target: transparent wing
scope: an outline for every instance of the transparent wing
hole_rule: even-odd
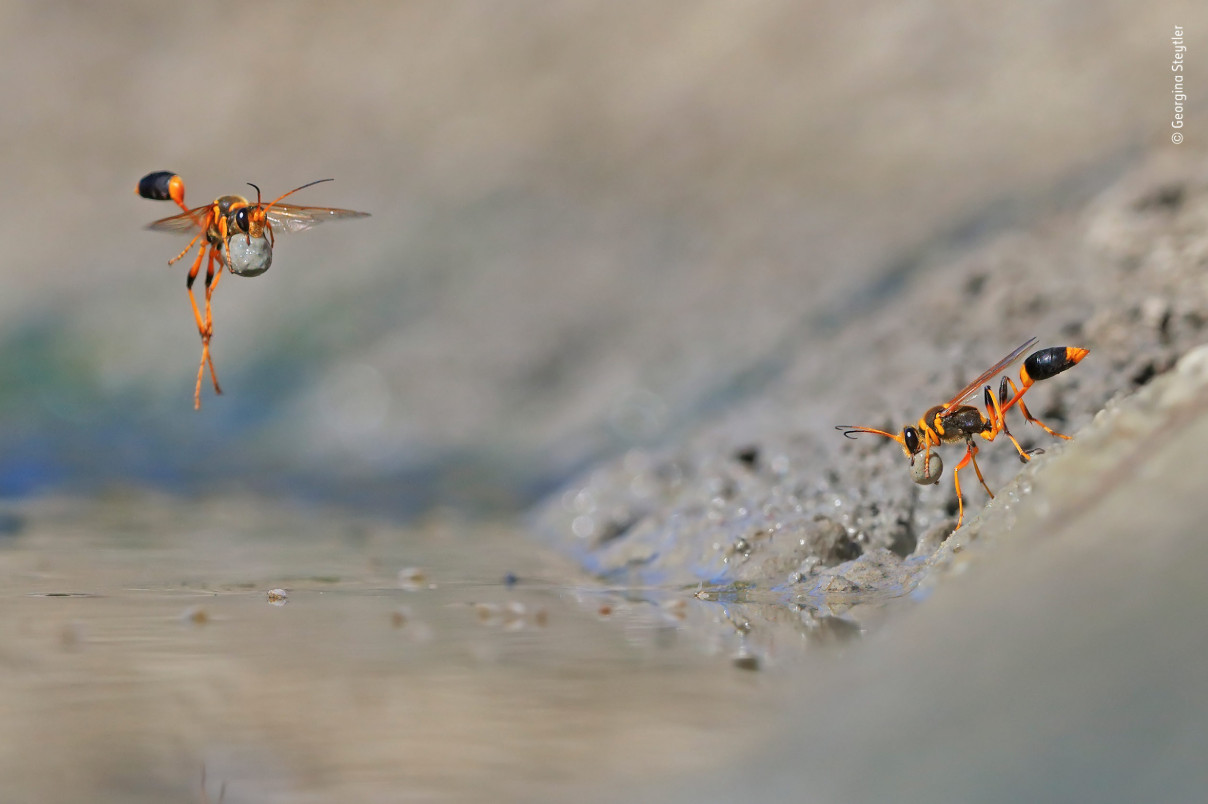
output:
[[[271,223],[275,231],[296,232],[305,230],[327,221],[349,218],[368,217],[369,213],[337,208],[329,208],[283,204],[277,204],[267,209],[266,216]]]
[[[208,225],[213,203],[191,209],[188,213],[182,213],[155,221],[146,227],[151,230],[187,234],[196,234],[199,228],[203,228]]]
[[[1007,369],[1020,359],[1024,352],[1034,346],[1039,338],[1033,337],[1022,344],[964,387],[950,400],[943,405],[944,409],[950,409],[965,402],[970,396],[979,391],[984,383]]]

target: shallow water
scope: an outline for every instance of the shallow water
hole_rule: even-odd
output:
[[[212,801],[225,781],[225,801],[526,800],[561,797],[568,789],[696,773],[751,751],[776,707],[780,660],[802,651],[809,640],[799,622],[774,633],[761,623],[757,651],[745,644],[743,607],[697,599],[690,591],[624,595],[578,584],[574,569],[558,565],[515,532],[441,515],[414,529],[248,499],[205,502],[124,493],[96,502],[45,500],[21,505],[0,557],[5,615],[1,620],[3,725],[0,771],[8,801],[164,801],[200,796],[203,765]]]

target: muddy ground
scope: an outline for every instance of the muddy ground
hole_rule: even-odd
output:
[[[1205,340],[1208,317],[1208,186],[1202,160],[1173,160],[1160,153],[1080,210],[1053,216],[1041,226],[1004,233],[978,250],[919,267],[879,309],[864,312],[861,339],[828,341],[826,349],[786,349],[782,379],[763,396],[690,435],[672,450],[630,453],[594,471],[544,507],[536,523],[547,538],[603,576],[625,583],[774,590],[810,608],[824,607],[829,589],[847,596],[856,591],[904,593],[954,526],[958,505],[950,474],[964,447],[953,445],[939,450],[949,469],[935,487],[915,484],[900,446],[868,434],[850,443],[834,430],[837,424],[861,424],[898,432],[1030,336],[1040,337],[1037,347],[1063,345],[1089,347],[1091,354],[1073,369],[1036,385],[1027,398],[1033,412],[1060,432],[1075,433],[1111,400],[1127,396],[1170,368],[1179,355]],[[979,461],[993,490],[1018,471],[1019,455],[1004,438],[980,451]],[[1013,413],[1010,422],[1025,449],[1052,449],[1058,441]],[[977,512],[987,499],[971,470],[965,470],[966,527],[977,529]],[[799,334],[800,344],[818,343],[837,322],[813,322]]]
[[[914,599],[853,651],[813,651],[786,727],[778,730],[769,747],[720,772],[640,794],[650,800],[725,801],[748,795],[764,800],[856,801],[1134,801],[1154,795],[1164,801],[1197,802],[1208,784],[1200,749],[1208,735],[1208,713],[1201,693],[1205,676],[1204,605],[1203,481],[1208,442],[1208,349],[1200,346],[1138,392],[1108,406],[1061,453],[1025,467],[971,527],[957,531],[934,556],[938,567]]]

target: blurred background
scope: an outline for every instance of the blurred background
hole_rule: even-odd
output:
[[[14,802],[200,800],[203,765],[209,800],[241,801],[572,800],[665,781],[695,801],[764,796],[816,800],[973,800],[997,781],[1002,801],[1039,800],[1056,788],[1141,798],[1116,780],[1144,760],[1151,776],[1201,791],[1202,707],[1184,706],[1202,686],[1201,598],[1188,538],[1201,545],[1194,466],[1152,438],[1065,474],[1091,480],[1161,453],[1169,475],[1112,475],[1149,505],[1055,536],[1046,523],[994,543],[996,560],[949,583],[864,644],[855,640],[885,619],[875,600],[797,606],[768,590],[810,562],[787,530],[738,576],[771,596],[703,595],[692,560],[730,571],[780,524],[816,526],[815,505],[887,542],[889,524],[914,518],[919,548],[936,549],[955,495],[912,487],[893,444],[843,441],[831,426],[917,410],[1030,335],[1093,347],[1093,357],[1040,395],[1079,428],[1115,393],[1145,385],[1205,337],[1208,192],[1204,155],[1207,6],[1180,2],[819,2],[410,2],[0,3],[0,587],[0,798]],[[178,209],[134,195],[137,179],[155,169],[183,175],[190,206],[259,185],[269,197],[323,177],[290,201],[366,211],[372,216],[278,236],[271,270],[259,278],[225,277],[214,296],[214,362],[226,393],[191,407],[200,344],[176,255],[187,240],[144,228]],[[627,568],[662,548],[679,584],[615,594],[544,546],[576,539]],[[1171,145],[1173,26],[1188,32],[1186,143]],[[1002,445],[983,464],[996,488],[1020,470]],[[921,568],[913,543],[897,545],[900,566]],[[1159,435],[1183,430],[1149,410]]]
[[[1177,19],[1191,31],[1208,13],[1183,3],[899,3],[764,3],[695,2],[453,3],[0,4],[2,174],[3,290],[0,294],[0,496],[138,484],[192,494],[236,488],[376,508],[404,518],[440,505],[489,514],[521,510],[596,461],[633,445],[664,443],[773,381],[788,354],[860,337],[861,315],[884,315],[897,285],[929,254],[958,248],[1084,199],[1168,135],[1170,30]],[[166,265],[186,241],[143,228],[176,209],[132,194],[139,176],[164,168],[184,176],[191,206],[259,184],[270,197],[318,177],[337,179],[294,196],[296,203],[357,208],[374,216],[279,238],[272,270],[258,279],[227,278],[215,294],[213,354],[226,394],[190,409],[199,342],[183,286],[187,265]]]

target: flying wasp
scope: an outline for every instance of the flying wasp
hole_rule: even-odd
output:
[[[281,200],[300,190],[333,179],[323,179],[307,183],[278,197],[267,204],[262,201],[260,188],[249,183],[258,192],[255,204],[238,195],[222,196],[203,206],[189,208],[185,203],[185,185],[179,175],[169,171],[157,171],[142,177],[135,188],[137,194],[148,199],[173,201],[182,209],[182,213],[152,222],[147,229],[194,235],[188,245],[168,262],[170,266],[183,258],[198,244],[197,255],[187,275],[186,287],[202,343],[202,350],[195,387],[194,408],[200,409],[201,389],[205,371],[208,366],[215,393],[222,393],[214,368],[210,347],[213,330],[211,299],[225,267],[228,272],[242,276],[258,276],[270,268],[275,243],[274,226],[285,232],[303,231],[325,221],[367,216],[367,213],[343,209],[282,204]],[[199,308],[193,293],[193,286],[204,260],[206,262],[204,308]]]
[[[931,451],[945,443],[965,442],[966,453],[952,472],[959,510],[956,529],[963,523],[963,501],[958,472],[971,463],[981,484],[990,497],[995,497],[986,484],[976,460],[979,449],[973,440],[976,435],[989,442],[1001,434],[1009,438],[1024,463],[1043,450],[1024,450],[1009,430],[1005,418],[1007,411],[1017,404],[1026,421],[1037,425],[1052,436],[1067,440],[1071,437],[1057,432],[1032,415],[1022,398],[1036,382],[1051,378],[1073,367],[1089,354],[1089,350],[1077,347],[1049,347],[1033,352],[1022,363],[1019,386],[1007,375],[1003,376],[996,396],[989,384],[985,385],[983,395],[984,414],[975,406],[966,403],[984,383],[1013,366],[1025,352],[1037,343],[1037,338],[1030,338],[968,384],[946,403],[932,407],[913,425],[906,425],[898,434],[864,426],[840,425],[835,428],[851,439],[858,433],[869,433],[886,437],[899,443],[910,462],[912,479],[922,485],[937,483],[943,470],[942,460]]]

